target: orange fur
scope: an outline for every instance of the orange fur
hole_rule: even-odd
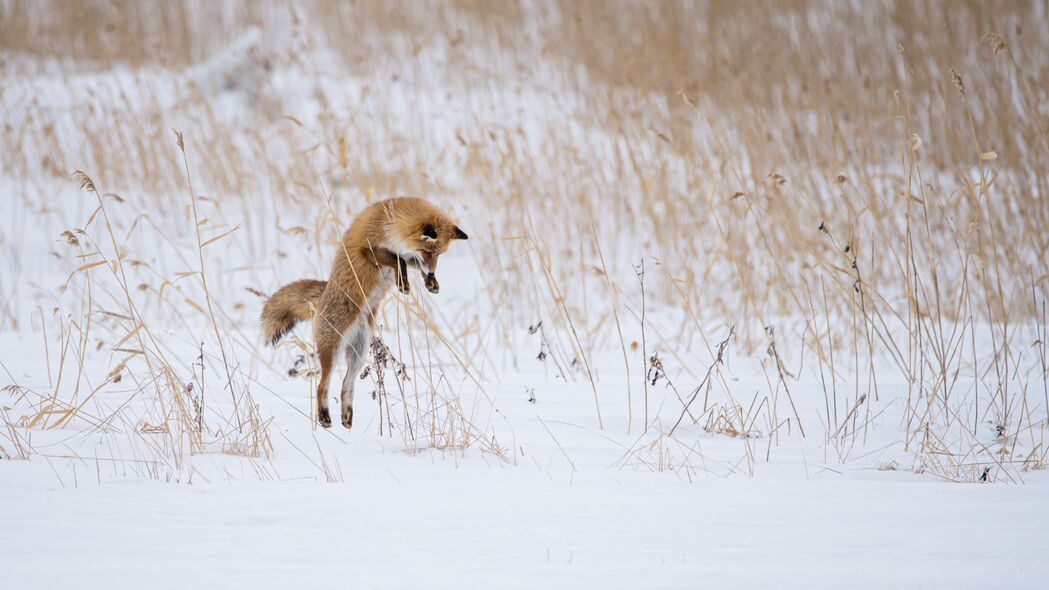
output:
[[[304,279],[286,285],[273,294],[264,305],[261,317],[264,338],[268,344],[274,345],[300,321],[311,319],[313,315],[311,304],[315,306],[328,282],[323,281]]]
[[[327,389],[337,352],[344,350],[349,364],[342,388],[342,423],[348,428],[352,423],[352,403],[353,383],[366,355],[379,306],[391,286],[395,285],[407,293],[406,266],[414,266],[423,272],[428,290],[437,292],[436,269],[438,257],[448,249],[451,240],[468,238],[445,213],[421,199],[402,197],[374,203],[363,211],[345,232],[337,251],[329,281],[301,280],[279,289],[265,304],[261,318],[265,338],[273,345],[298,322],[313,317],[315,349],[320,363],[320,379],[317,391],[318,419],[322,426],[330,426],[327,398]]]

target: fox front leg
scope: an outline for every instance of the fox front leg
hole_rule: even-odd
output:
[[[435,294],[439,292],[439,285],[435,275],[430,269],[429,265],[423,262],[422,258],[418,254],[414,254],[400,256],[401,260],[409,265],[418,269],[424,280],[424,284],[428,291]]]
[[[396,257],[395,270],[396,284],[401,293],[406,295],[410,293],[407,270],[409,264],[404,259],[398,256]]]
[[[407,270],[410,263],[387,248],[380,247],[370,250],[370,257],[377,266],[390,268],[394,269],[397,288],[404,294],[410,294]]]
[[[424,284],[428,291],[435,294],[439,292],[439,285],[434,273],[431,272],[424,274]]]
[[[439,284],[433,272],[425,272],[422,265],[417,258],[412,258],[401,256],[386,248],[381,247],[370,250],[370,257],[377,266],[384,266],[395,269],[398,289],[405,294],[410,293],[407,271],[409,266],[418,268],[424,279],[424,284],[428,291],[435,294],[439,292]]]

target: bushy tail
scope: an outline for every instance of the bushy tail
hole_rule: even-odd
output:
[[[278,290],[268,299],[263,308],[261,316],[261,321],[264,338],[269,345],[273,346],[300,321],[311,319],[313,315],[310,303],[316,306],[327,282],[323,281],[306,279],[297,281],[284,286]]]

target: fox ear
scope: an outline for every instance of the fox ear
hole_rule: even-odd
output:
[[[430,224],[426,224],[423,228],[421,236],[422,241],[429,242],[436,241],[437,237],[437,233],[435,228]]]
[[[453,238],[455,239],[468,240],[468,235],[464,232],[456,225],[454,228],[454,233]]]

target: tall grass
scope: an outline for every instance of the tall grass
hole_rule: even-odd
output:
[[[243,296],[245,286],[264,292],[305,267],[321,277],[331,241],[366,201],[406,192],[438,200],[475,226],[470,244],[489,317],[467,307],[439,312],[416,300],[387,308],[386,324],[409,341],[393,355],[408,366],[396,392],[381,390],[385,430],[406,433],[406,444],[462,448],[478,438],[495,450],[491,429],[467,418],[448,379],[431,368],[441,364],[480,389],[509,361],[478,357],[498,347],[517,359],[535,345],[557,372],[589,389],[595,399],[593,427],[616,428],[601,413],[626,404],[627,425],[658,456],[633,465],[688,466],[697,429],[677,430],[674,420],[741,438],[752,470],[757,433],[767,437],[766,460],[784,430],[822,438],[830,460],[849,461],[889,403],[902,404],[902,444],[918,469],[959,481],[1020,480],[1022,471],[1044,465],[1046,416],[1045,321],[1049,251],[1049,155],[1047,21],[1044,5],[1006,2],[564,3],[549,5],[459,2],[423,6],[317,1],[300,4],[170,3],[157,13],[133,3],[78,2],[63,10],[10,0],[0,4],[0,38],[9,55],[0,107],[8,132],[0,136],[4,172],[17,182],[44,190],[79,168],[132,202],[143,220],[182,248],[187,224],[182,207],[166,197],[194,178],[213,224],[234,219],[245,228],[224,239],[240,259],[275,260],[269,268],[214,279],[221,288],[204,289],[200,312],[212,322],[211,354],[231,338],[258,363],[268,364],[250,333],[256,301]],[[178,321],[202,299],[185,279],[204,276],[203,223],[193,208],[199,266],[188,275],[122,274],[140,253],[122,255],[115,237],[72,281],[86,297],[92,273],[114,272],[127,301],[117,312],[155,378],[167,371],[131,295],[138,281],[156,295],[156,317]],[[260,27],[275,74],[256,96],[215,98],[193,84],[192,68],[251,27]],[[767,395],[742,394],[720,375],[725,334],[728,350],[757,359],[767,378]],[[649,375],[657,360],[672,375],[683,406],[649,416]],[[602,393],[594,356],[610,350],[621,356],[631,382],[619,400]],[[821,383],[819,416],[802,416],[793,405],[801,370]],[[200,155],[185,163],[169,139],[175,125]],[[67,79],[31,78],[33,60],[46,60]],[[184,377],[172,374],[164,402],[180,408]],[[11,328],[28,310],[6,307],[0,323]],[[72,329],[85,346],[89,313]],[[24,289],[5,283],[2,290],[24,299]],[[120,75],[88,75],[118,66]]]

